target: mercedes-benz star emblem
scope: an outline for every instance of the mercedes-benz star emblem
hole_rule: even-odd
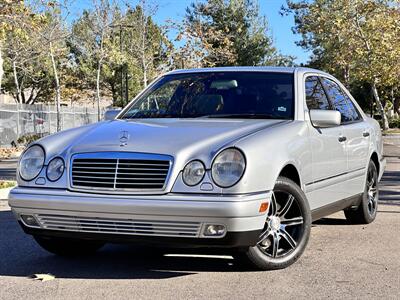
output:
[[[129,137],[129,132],[127,131],[121,131],[119,135],[120,146],[123,147],[127,145]]]

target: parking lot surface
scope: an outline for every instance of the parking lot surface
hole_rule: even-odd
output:
[[[388,164],[381,186],[381,197],[376,221],[368,225],[348,225],[342,213],[336,213],[313,224],[310,241],[304,254],[296,264],[284,270],[265,272],[250,271],[242,268],[226,253],[220,251],[192,250],[163,250],[141,249],[131,245],[106,245],[95,256],[69,259],[57,257],[46,252],[37,246],[32,238],[24,234],[14,219],[5,201],[0,201],[0,299],[97,299],[101,298],[116,299],[187,299],[191,298],[216,299],[249,299],[253,298],[274,299],[327,299],[400,299],[400,158],[392,154],[388,159]],[[49,273],[55,276],[54,280],[43,282],[31,280],[29,276],[38,273]]]

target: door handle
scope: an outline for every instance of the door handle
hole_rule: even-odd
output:
[[[338,139],[339,142],[343,142],[347,140],[348,139],[344,136],[340,136]]]
[[[366,131],[364,132],[363,133],[363,137],[369,137],[370,135],[371,134],[367,131]]]

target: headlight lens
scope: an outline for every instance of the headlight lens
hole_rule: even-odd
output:
[[[43,148],[37,145],[34,145],[25,151],[20,161],[19,166],[19,170],[21,178],[26,181],[30,181],[34,179],[34,178],[38,176],[43,166],[45,159],[45,154]]]
[[[186,185],[190,186],[194,186],[200,183],[203,178],[205,174],[205,169],[204,164],[200,161],[196,160],[189,163],[188,163],[184,169],[183,174],[183,180]]]
[[[223,187],[230,187],[236,184],[241,178],[244,172],[246,165],[244,155],[237,149],[231,148],[223,151],[216,157],[213,163],[212,168],[212,177],[214,181],[218,186]]]
[[[58,157],[53,159],[52,159],[48,165],[46,174],[48,179],[51,181],[56,181],[62,176],[65,167],[63,159],[62,159]]]

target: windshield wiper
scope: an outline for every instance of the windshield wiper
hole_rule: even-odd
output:
[[[264,114],[251,113],[247,114],[215,114],[202,116],[202,117],[207,118],[229,118],[256,119],[287,119],[287,118],[282,116],[271,114]]]

